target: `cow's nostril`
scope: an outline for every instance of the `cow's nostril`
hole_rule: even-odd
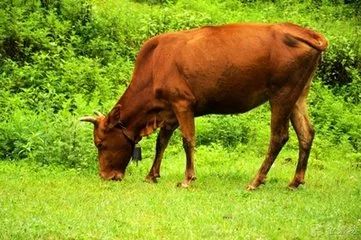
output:
[[[99,174],[102,179],[106,180],[121,181],[123,176],[124,175],[120,172],[113,171],[108,173],[106,172],[100,172]]]

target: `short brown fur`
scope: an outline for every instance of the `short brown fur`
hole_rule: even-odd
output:
[[[194,160],[195,136],[194,117],[212,113],[220,114],[243,113],[269,101],[271,106],[271,136],[268,152],[264,161],[258,172],[247,188],[254,189],[264,182],[267,174],[279,152],[288,139],[288,129],[290,120],[299,139],[299,158],[295,175],[289,186],[295,188],[304,183],[304,177],[314,134],[307,112],[306,99],[312,76],[318,64],[321,54],[326,48],[328,43],[323,36],[311,30],[289,23],[283,24],[235,24],[206,27],[156,36],[145,43],[138,55],[131,83],[123,95],[108,115],[97,118],[94,130],[94,140],[99,150],[100,174],[105,179],[122,179],[135,144],[144,136],[151,134],[155,129],[160,128],[156,146],[156,152],[154,162],[146,178],[149,182],[155,182],[160,175],[160,167],[163,153],[174,130],[179,126],[183,137],[183,144],[186,155],[186,164],[185,179],[179,184],[185,188],[195,179]]]

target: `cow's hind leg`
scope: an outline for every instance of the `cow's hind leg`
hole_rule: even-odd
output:
[[[157,137],[155,157],[151,168],[148,174],[145,179],[147,181],[153,183],[157,182],[157,178],[161,177],[160,176],[160,169],[161,163],[163,156],[165,150],[173,133],[176,128],[176,126],[169,129],[168,129],[164,127],[161,128],[159,133]]]
[[[267,174],[275,160],[280,151],[284,145],[288,140],[288,136],[289,120],[290,110],[282,106],[282,104],[274,104],[273,105],[271,101],[271,135],[270,142],[267,155],[257,174],[253,180],[248,186],[248,190],[253,190],[257,188],[261,184],[263,184],[266,178]]]
[[[291,188],[297,188],[300,184],[304,184],[304,178],[307,166],[309,156],[314,136],[314,130],[311,124],[308,116],[307,111],[306,99],[302,96],[297,102],[295,106],[291,115],[291,121],[297,135],[299,143],[299,157],[295,175],[293,179],[288,186]]]
[[[288,126],[291,115],[292,115],[294,125],[298,136],[302,141],[300,153],[301,157],[298,164],[296,172],[295,180],[291,182],[290,186],[298,186],[303,180],[304,173],[306,169],[309,152],[313,137],[308,118],[305,118],[305,100],[313,74],[315,70],[320,57],[319,53],[313,52],[316,54],[309,54],[308,57],[302,60],[299,67],[295,68],[297,70],[287,77],[287,84],[282,88],[270,99],[272,116],[271,117],[271,138],[268,152],[266,158],[254,179],[248,187],[249,190],[255,189],[261,184],[263,183],[269,170],[278,154],[288,139]],[[304,120],[298,120],[302,118]]]

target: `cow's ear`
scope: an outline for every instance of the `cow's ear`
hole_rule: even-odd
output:
[[[115,106],[108,115],[107,118],[107,128],[111,129],[112,128],[116,126],[120,121],[120,112],[121,104],[120,106],[119,104]]]

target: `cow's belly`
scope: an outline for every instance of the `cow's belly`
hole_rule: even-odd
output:
[[[264,103],[268,100],[268,93],[264,90],[250,91],[252,90],[247,91],[247,89],[243,89],[238,92],[230,91],[229,92],[223,91],[218,94],[212,94],[212,96],[208,95],[207,97],[203,98],[198,98],[195,109],[195,115],[199,116],[207,114],[226,114],[243,113],[248,111]]]
[[[259,66],[255,67],[241,66],[237,66],[237,67],[233,66],[222,71],[215,72],[206,76],[198,75],[199,77],[187,80],[190,88],[196,99],[195,113],[197,116],[207,114],[223,114],[242,113],[247,111],[260,105],[268,100],[270,93],[268,88],[270,76],[270,74],[266,69]]]

